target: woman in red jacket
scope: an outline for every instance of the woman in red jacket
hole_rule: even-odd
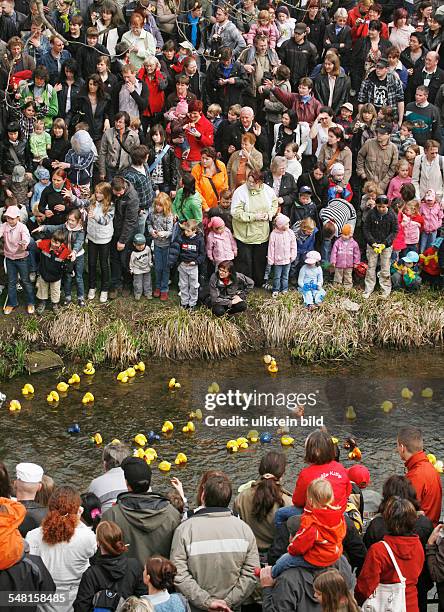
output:
[[[377,542],[370,547],[356,585],[355,595],[359,604],[363,603],[369,596],[373,594],[379,584],[395,584],[400,582],[398,575],[383,542],[387,543],[391,548],[403,576],[406,580],[406,612],[418,612],[417,581],[423,567],[425,558],[423,549],[418,535],[413,533],[417,518],[416,510],[410,501],[397,497],[392,497],[386,505],[383,515],[388,531],[382,542]]]
[[[161,122],[162,118],[162,111],[164,107],[165,99],[164,91],[167,87],[168,83],[167,79],[160,70],[160,62],[155,56],[150,56],[145,59],[143,66],[139,71],[138,79],[146,83],[148,88],[148,104],[142,115],[142,124],[144,133],[155,124]]]

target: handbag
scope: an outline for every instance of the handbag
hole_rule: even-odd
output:
[[[394,555],[389,545],[384,541],[381,542],[386,548],[392,562],[399,577],[400,583],[390,584],[379,584],[374,592],[364,603],[362,607],[362,612],[406,612],[406,579],[402,574]]]

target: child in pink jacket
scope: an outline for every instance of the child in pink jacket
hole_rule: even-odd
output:
[[[334,282],[336,284],[342,285],[346,288],[352,288],[353,284],[352,274],[354,267],[361,261],[361,256],[359,246],[353,237],[353,227],[349,224],[345,224],[342,229],[341,236],[335,242],[333,246],[330,259],[330,263],[335,267]]]
[[[290,228],[290,218],[280,213],[275,217],[275,228],[270,234],[267,257],[269,266],[273,266],[273,277],[272,296],[277,297],[280,292],[284,293],[288,293],[288,281],[291,263],[296,259],[297,253],[297,244],[295,234]]]
[[[225,223],[221,217],[216,216],[211,218],[207,226],[210,231],[207,236],[206,249],[208,259],[215,265],[216,269],[222,261],[233,261],[237,255],[237,244],[230,230],[225,225]]]
[[[6,264],[8,279],[8,297],[6,305],[4,307],[4,314],[9,315],[18,306],[17,295],[17,281],[19,275],[25,291],[28,303],[27,310],[29,314],[33,314],[35,301],[34,290],[29,277],[29,254],[27,248],[30,241],[29,229],[20,220],[20,209],[16,206],[9,206],[5,212],[6,222],[0,225],[0,238],[3,237],[4,241],[4,255]]]
[[[419,203],[415,200],[406,203],[403,209],[403,218],[402,225],[404,229],[404,234],[406,245],[406,253],[410,251],[418,252],[418,248],[420,233],[423,229],[424,221],[423,217],[419,213]]]
[[[423,201],[421,203],[419,211],[424,220],[423,230],[420,237],[420,253],[424,253],[425,250],[430,247],[436,238],[438,229],[441,227],[443,218],[443,211],[441,203],[436,200],[436,195],[434,190],[430,189],[425,193]]]
[[[409,175],[410,166],[407,160],[403,159],[398,162],[396,172],[397,170],[397,174],[391,180],[388,188],[387,195],[391,203],[393,199],[402,197],[400,191],[402,186],[406,183],[412,183],[412,179]]]
[[[272,19],[268,10],[261,10],[258,14],[258,18],[257,23],[252,24],[249,31],[245,36],[248,45],[252,47],[255,37],[260,34],[267,37],[270,50],[271,49],[275,49],[279,33]]]

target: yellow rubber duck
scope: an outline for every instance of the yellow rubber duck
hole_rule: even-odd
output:
[[[176,457],[175,462],[176,465],[182,465],[187,463],[187,457],[184,453],[180,452],[179,452]]]
[[[172,390],[176,388],[180,388],[181,386],[179,382],[177,382],[175,378],[171,378],[168,383],[168,387],[171,391]]]
[[[227,442],[226,447],[226,448],[234,453],[238,451],[238,447],[239,448],[236,440],[231,440]]]
[[[9,404],[9,411],[13,412],[22,410],[21,409],[21,405],[19,401],[14,399],[15,400],[11,400]]]
[[[171,421],[167,420],[168,421],[165,421],[162,427],[162,433],[166,433],[170,431],[173,431],[174,427],[173,423]]]
[[[76,373],[74,373],[68,381],[68,384],[71,385],[76,384],[80,382],[80,378],[78,374]]]
[[[82,403],[84,404],[93,403],[94,401],[94,397],[92,393],[89,392],[85,393],[85,394],[82,399]]]
[[[186,433],[191,433],[195,431],[195,426],[193,422],[191,421],[189,421],[182,429],[183,432]]]
[[[141,433],[139,433],[134,437],[134,441],[139,445],[141,446],[145,446],[147,443],[147,439],[145,435]]]
[[[131,367],[129,367],[126,371],[127,376],[130,378],[131,378],[135,377],[136,373],[136,372],[135,368]]]
[[[239,449],[247,449],[249,445],[248,442],[247,438],[243,437],[239,437],[236,441],[236,443]]]
[[[152,448],[147,448],[144,453],[145,458],[151,460],[149,461],[153,461],[156,460],[158,456],[156,450]]]
[[[391,411],[393,407],[393,403],[391,401],[387,400],[386,400],[382,402],[381,407],[384,412],[387,413]]]
[[[275,359],[272,359],[269,364],[267,370],[268,368],[268,372],[273,373],[277,373],[278,371],[278,367],[276,362]]]
[[[331,439],[334,445],[337,445],[339,443],[339,439],[336,437],[332,436]]]
[[[435,465],[437,460],[436,456],[434,454],[430,453],[428,455],[427,453],[427,458],[432,465]]]
[[[85,367],[83,371],[85,375],[92,375],[95,373],[95,369],[92,363],[90,362],[88,362]]]
[[[214,382],[210,384],[208,388],[208,393],[215,394],[219,393],[220,389],[219,385],[215,382]]]
[[[410,400],[413,396],[413,392],[406,387],[404,387],[401,391],[401,395],[403,399],[405,399]]]
[[[111,442],[111,444],[121,444],[121,441],[118,439],[113,439]]]
[[[69,387],[69,386],[67,383],[63,382],[59,382],[56,387],[59,392],[63,393],[67,391]]]
[[[293,445],[294,441],[294,438],[288,435],[283,435],[281,438],[281,445],[285,446],[289,446]]]
[[[142,373],[145,372],[146,367],[144,362],[140,361],[139,363],[134,366],[134,369]]]
[[[269,365],[273,359],[273,357],[271,355],[267,354],[265,356],[264,354],[263,360],[266,365]]]
[[[165,461],[160,462],[158,466],[159,470],[166,472],[170,471],[171,467],[171,463],[167,461],[163,460]]]
[[[93,437],[92,440],[98,445],[102,444],[103,440],[101,434],[97,432]]]
[[[117,379],[119,382],[126,383],[128,382],[129,378],[126,372],[127,371],[122,371],[117,375]]]
[[[252,430],[248,432],[247,437],[250,443],[255,443],[259,441],[259,432],[256,430]]]
[[[356,419],[356,413],[353,406],[348,406],[346,409],[346,413],[345,415],[347,419],[352,420]]]
[[[428,388],[424,388],[421,392],[421,395],[423,398],[430,399],[433,397],[433,389],[426,387]]]
[[[47,401],[50,403],[54,402],[58,402],[60,398],[59,399],[59,395],[56,390],[52,390],[47,397]]]
[[[189,415],[189,417],[190,419],[195,418],[199,420],[202,420],[203,416],[201,409],[196,409],[196,411],[192,411]]]
[[[138,448],[133,450],[133,456],[138,458],[143,459],[145,458],[145,452],[143,448]]]
[[[30,383],[26,383],[28,384],[25,384],[21,391],[24,396],[30,395],[34,394],[34,388]]]

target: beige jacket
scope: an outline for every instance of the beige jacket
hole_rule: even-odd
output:
[[[228,180],[230,189],[236,189],[236,178],[239,167],[239,162],[241,150],[234,152],[230,157],[227,166]],[[254,170],[258,171],[262,170],[263,164],[263,158],[262,153],[257,150],[258,149],[253,148],[250,155],[249,159],[247,163],[247,175],[250,170]]]
[[[381,188],[385,192],[391,179],[395,176],[396,167],[398,160],[398,150],[395,144],[390,142],[384,150],[379,144],[375,138],[367,140],[361,148],[358,153],[356,168],[356,172],[363,180],[376,182]]]

